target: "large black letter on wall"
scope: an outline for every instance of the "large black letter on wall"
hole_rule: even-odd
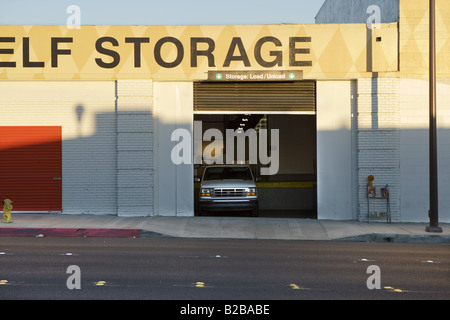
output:
[[[141,67],[141,43],[148,43],[150,42],[150,38],[136,38],[126,37],[125,39],[125,43],[134,43],[134,67],[139,68]]]
[[[118,42],[115,38],[111,37],[102,37],[97,40],[95,45],[97,52],[107,55],[113,58],[113,61],[108,63],[103,61],[101,58],[96,58],[95,60],[98,66],[102,67],[103,68],[113,68],[117,66],[119,64],[120,60],[120,54],[115,51],[108,49],[105,48],[101,45],[105,42],[109,42],[114,46],[119,46]]]
[[[68,49],[58,49],[58,44],[61,43],[71,43],[73,42],[73,38],[53,37],[51,39],[51,67],[55,68],[58,67],[58,55],[70,55],[72,50]]]
[[[30,59],[29,54],[30,56],[30,46],[29,39],[28,37],[24,37],[23,40],[23,67],[44,67],[44,62],[31,62]]]
[[[308,54],[310,53],[310,49],[306,48],[296,48],[296,43],[299,42],[311,42],[311,37],[291,37],[289,42],[289,56],[290,66],[312,66],[312,61],[297,61],[296,59],[296,55],[299,54]]]
[[[0,67],[16,67],[16,62],[10,61],[6,62],[0,61]],[[0,37],[0,44],[1,42],[14,43],[15,41],[15,37]],[[14,54],[14,49],[0,49],[0,54]]]
[[[182,61],[184,57],[184,49],[182,43],[177,39],[173,37],[164,37],[159,40],[156,44],[154,50],[154,54],[156,62],[161,66],[165,68],[173,68],[178,66]],[[161,54],[161,49],[163,45],[168,42],[169,42],[173,43],[176,47],[177,51],[177,55],[176,59],[172,62],[167,62],[162,59]]]
[[[261,38],[257,43],[256,43],[254,52],[256,61],[263,67],[267,67],[282,66],[282,52],[280,51],[270,51],[270,56],[274,56],[276,58],[272,61],[268,61],[270,62],[264,60],[261,55],[261,49],[264,43],[269,42],[270,42],[274,43],[277,47],[281,47],[282,45],[281,41],[274,37],[269,36]]]
[[[191,38],[191,67],[197,67],[197,57],[201,55],[207,57],[208,59],[208,66],[211,67],[215,67],[214,55],[211,53],[214,51],[215,47],[215,43],[213,39],[209,38]],[[198,50],[197,48],[197,44],[199,43],[204,43],[208,44],[208,49],[206,50]]]
[[[250,67],[251,66],[246,52],[244,46],[240,37],[237,37],[233,38],[223,66],[225,67],[229,67],[232,60],[233,61],[243,61],[246,67]],[[241,55],[235,56],[234,53],[236,46],[238,47],[240,54]]]

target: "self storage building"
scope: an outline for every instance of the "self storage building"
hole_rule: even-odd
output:
[[[374,26],[366,24],[367,8],[361,8],[363,20],[334,23],[329,15],[330,1],[325,2],[315,25],[144,26],[81,26],[78,30],[62,26],[0,26],[0,108],[2,116],[0,127],[0,197],[13,199],[15,212],[114,214],[122,216],[195,216],[195,191],[194,178],[211,158],[225,159],[226,148],[218,146],[227,129],[245,133],[254,129],[260,142],[262,132],[268,132],[264,153],[258,152],[257,162],[251,164],[257,175],[278,160],[275,170],[262,176],[259,185],[261,208],[276,216],[284,212],[310,212],[317,219],[355,220],[384,219],[389,210],[393,221],[413,222],[428,221],[428,0],[393,1],[398,14]],[[450,106],[450,4],[445,0],[437,0],[437,58],[439,194],[440,221],[450,222]],[[368,198],[368,176],[373,176],[375,186],[388,186],[390,200]],[[250,162],[251,140],[249,134],[245,161]],[[208,128],[215,130],[216,136],[207,135]]]

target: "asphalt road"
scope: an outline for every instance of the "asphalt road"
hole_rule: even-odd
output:
[[[187,303],[202,300],[222,300],[233,301],[256,300],[346,299],[450,299],[450,245],[444,244],[364,243],[334,242],[190,239],[127,239],[105,238],[0,238],[0,299],[49,299],[180,300]],[[380,289],[367,289],[367,278],[377,274],[367,271],[372,264],[379,267]],[[68,267],[78,266],[78,272]]]

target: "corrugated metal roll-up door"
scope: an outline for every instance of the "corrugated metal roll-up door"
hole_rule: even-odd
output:
[[[291,82],[194,82],[194,112],[281,112],[295,112],[309,114],[314,114],[316,109],[316,96],[315,81],[295,81]]]
[[[13,211],[26,211],[39,212],[62,211],[62,155],[61,126],[0,126],[0,200],[8,198],[13,201]]]

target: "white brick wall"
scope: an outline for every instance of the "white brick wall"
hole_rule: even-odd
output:
[[[0,82],[0,109],[2,113],[2,125],[23,126],[62,126],[62,164],[63,168],[62,187],[62,199],[63,213],[115,214],[117,210],[116,173],[116,146],[115,87],[114,82],[52,82]]]
[[[171,146],[170,135],[173,129],[181,126],[190,128],[192,116],[192,91],[189,84],[161,84],[159,112],[159,151],[154,148],[154,129],[157,125],[154,115],[154,84],[149,80],[121,80],[117,82],[64,81],[0,82],[0,108],[3,116],[2,125],[21,125],[62,126],[63,144],[63,213],[117,214],[122,215],[190,215],[192,196],[189,183],[192,179],[191,167],[173,170],[173,164],[169,163]],[[367,221],[367,203],[366,192],[367,176],[373,174],[377,185],[389,184],[393,221],[416,222],[428,222],[428,81],[415,79],[357,79],[356,84],[356,111],[352,125],[355,135],[352,152],[356,152],[357,173],[353,182],[353,194],[357,195],[357,219]],[[450,87],[450,79],[438,79],[438,120],[439,216],[441,222],[450,222],[450,178]],[[176,190],[178,202],[177,209],[172,198],[163,199],[159,195],[159,212],[155,207],[155,167],[159,168],[158,188],[171,188]],[[190,88],[180,99],[186,116],[180,117],[173,97],[177,86],[183,89]],[[187,183],[174,186],[172,180],[174,172]],[[375,211],[385,211],[385,204],[381,201],[371,207]],[[339,121],[331,121],[330,125],[340,125]],[[343,108],[350,108],[349,101]]]
[[[53,125],[62,127],[63,163],[63,175],[62,179],[63,191],[63,213],[111,214],[144,216],[153,214],[153,129],[152,106],[153,101],[152,82],[145,80],[123,81],[114,82],[69,82],[0,82],[0,108],[3,114],[8,114],[8,122],[3,121],[2,125],[25,125],[48,126]]]
[[[400,220],[400,111],[399,79],[379,79],[358,79],[357,84],[357,151],[358,173],[358,221],[368,221],[367,186],[367,177],[372,174],[375,178],[375,185],[389,185],[390,195],[390,207],[393,222]],[[386,212],[386,202],[382,200],[371,200],[370,209],[374,212]]]
[[[357,109],[358,195],[359,220],[367,221],[367,205],[366,192],[367,176],[371,174],[375,176],[375,184],[380,185],[388,184],[390,188],[390,202],[393,221],[411,222],[428,222],[429,196],[429,116],[428,81],[417,79],[358,79],[357,84],[358,99]],[[439,193],[439,222],[450,222],[450,198],[447,193],[450,188],[450,132],[450,79],[438,79],[437,91],[438,153]],[[385,203],[381,200],[371,201],[371,211],[385,212]]]
[[[153,202],[154,198],[153,191],[153,182],[154,178],[153,165],[153,85],[151,80],[118,80],[116,93],[117,95],[117,151],[118,199],[117,197],[118,213],[121,216],[146,216],[153,215]]]

